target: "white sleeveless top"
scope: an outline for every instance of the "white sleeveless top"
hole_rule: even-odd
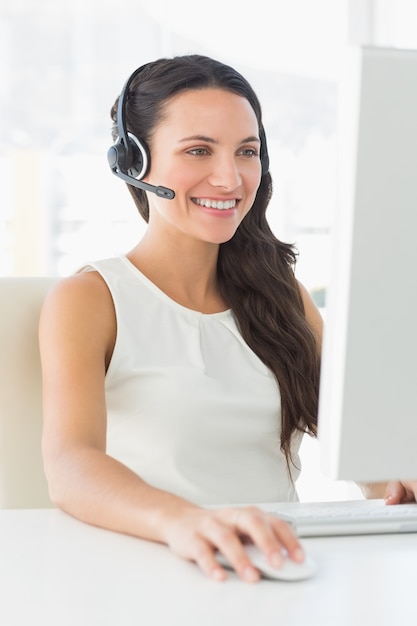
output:
[[[130,468],[149,484],[203,505],[271,502],[297,499],[295,488],[288,474],[285,457],[280,449],[280,392],[274,376],[242,339],[231,310],[214,314],[204,314],[184,307],[172,300],[144,276],[126,257],[122,256],[91,263],[81,271],[97,270],[106,282],[113,298],[117,322],[117,339],[105,382],[108,415],[107,434],[107,453]],[[292,457],[299,468],[298,451],[302,436],[294,436]],[[299,469],[293,468],[292,476],[294,483],[299,474]]]

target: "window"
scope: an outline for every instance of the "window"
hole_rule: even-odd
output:
[[[211,55],[237,67],[251,81],[263,104],[275,191],[269,210],[269,220],[278,237],[295,243],[300,250],[299,273],[302,281],[319,295],[327,280],[330,229],[335,200],[335,162],[337,95],[337,59],[344,32],[344,2],[299,0],[295,3],[277,2],[271,19],[269,2],[263,0],[253,16],[237,2],[213,1],[203,19],[196,15],[189,0],[173,4],[159,0],[152,3],[122,0],[117,5],[117,14],[109,0],[63,2],[50,0],[5,0],[0,11],[0,28],[3,64],[0,97],[2,123],[0,157],[0,265],[2,274],[47,274],[66,275],[90,259],[122,252],[134,244],[145,228],[123,184],[112,176],[105,157],[111,141],[109,109],[127,76],[139,65],[158,56],[196,52]]]

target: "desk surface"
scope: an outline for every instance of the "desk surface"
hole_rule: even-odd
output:
[[[165,547],[85,525],[57,510],[0,510],[0,625],[5,626],[26,626],[33,623],[45,626],[207,626],[232,624],[260,626],[357,626],[363,624],[389,626],[408,624],[414,611],[417,576],[417,534],[304,539],[302,543],[318,564],[318,573],[309,581],[288,583],[264,580],[254,585],[242,583],[233,573],[225,583],[217,583],[207,579],[193,564],[180,560]]]

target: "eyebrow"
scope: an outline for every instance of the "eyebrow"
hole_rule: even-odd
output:
[[[180,143],[194,140],[203,141],[207,143],[217,144],[220,142],[217,140],[213,139],[213,138],[202,135],[195,135],[187,137],[180,139],[179,142]],[[249,136],[241,141],[240,144],[242,144],[255,141],[256,142],[260,143],[260,141],[259,137],[255,136]]]

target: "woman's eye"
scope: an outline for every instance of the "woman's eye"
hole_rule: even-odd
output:
[[[239,154],[250,157],[254,157],[258,156],[258,152],[256,149],[252,148],[245,148],[241,150]]]
[[[204,156],[208,154],[208,150],[205,148],[194,148],[187,151],[190,154],[197,156]]]

